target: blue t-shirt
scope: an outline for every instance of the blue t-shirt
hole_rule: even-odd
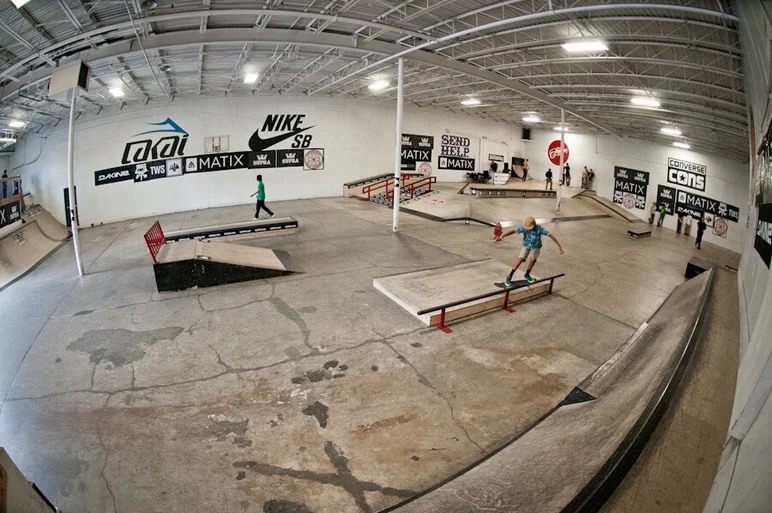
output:
[[[542,247],[542,243],[541,239],[542,235],[549,236],[549,232],[537,223],[532,230],[526,230],[523,226],[516,228],[516,233],[520,233],[524,234],[523,246],[528,249],[537,249]]]

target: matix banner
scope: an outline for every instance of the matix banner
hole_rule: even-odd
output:
[[[471,141],[469,137],[446,135],[441,136],[441,146],[439,164],[438,169],[469,171],[475,171],[475,158],[470,158],[471,152]]]
[[[418,162],[432,162],[432,150],[434,146],[434,138],[431,136],[408,134],[402,134],[401,139],[401,169],[414,171]]]
[[[704,213],[706,220],[710,220],[715,216],[724,218],[734,222],[739,222],[739,209],[732,205],[709,198],[672,188],[667,186],[659,185],[657,201],[658,206],[665,204],[668,214],[675,214],[690,215],[695,218],[703,217]],[[671,204],[674,207],[672,211],[668,209]],[[675,198],[674,202],[669,198]],[[708,225],[713,226],[712,221]]]
[[[19,199],[17,201],[3,205],[0,209],[0,228],[4,227],[13,223],[21,219],[21,205]]]
[[[613,201],[622,205],[628,209],[636,208],[641,210],[645,210],[646,204],[647,189],[649,181],[649,172],[641,171],[618,166],[614,167],[614,177],[615,179]]]

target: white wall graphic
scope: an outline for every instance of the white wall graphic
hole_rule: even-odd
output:
[[[319,98],[258,97],[181,101],[169,106],[151,106],[124,113],[105,114],[77,124],[75,163],[81,225],[104,223],[172,212],[248,203],[255,186],[255,175],[261,173],[265,179],[268,201],[341,195],[343,182],[394,171],[394,105]],[[439,181],[461,181],[466,171],[438,170],[439,141],[444,134],[469,137],[471,157],[478,168],[481,137],[500,142],[496,148],[517,156],[523,154],[523,144],[519,139],[521,127],[492,122],[469,114],[455,114],[443,110],[406,107],[403,122],[403,132],[434,137],[433,168]],[[66,185],[66,129],[52,133],[44,143],[32,134],[19,144],[12,163],[40,203],[63,221],[63,189]],[[229,152],[206,155],[206,137],[229,136]],[[137,175],[136,164],[147,164]],[[203,173],[201,168],[222,170]],[[180,163],[186,174],[180,174]]]

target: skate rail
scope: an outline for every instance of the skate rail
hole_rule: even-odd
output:
[[[453,331],[445,325],[445,317],[447,309],[457,306],[502,294],[504,295],[504,302],[502,308],[510,312],[515,312],[508,304],[510,293],[515,290],[529,287],[541,283],[549,282],[549,289],[547,293],[551,295],[553,288],[555,279],[566,276],[563,273],[555,275],[539,279],[531,283],[523,285],[516,285],[490,292],[428,308],[418,311],[416,315],[423,315],[435,312],[440,310],[440,319],[436,327],[446,333],[450,333]]]
[[[157,264],[157,256],[161,249],[166,243],[166,239],[165,237],[159,221],[156,221],[144,235],[144,238],[154,263]]]

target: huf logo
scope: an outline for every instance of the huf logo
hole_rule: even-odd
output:
[[[150,138],[137,141],[133,141],[126,144],[122,159],[122,164],[140,163],[144,161],[170,158],[179,156],[183,156],[188,137],[188,133],[168,117],[165,121],[157,123],[149,123],[149,125],[155,126],[160,128],[139,133],[131,137],[137,137],[145,135],[167,133],[175,134],[162,137],[155,142]]]
[[[267,115],[261,129],[255,130],[249,140],[249,147],[254,152],[261,152],[287,139],[294,137],[291,148],[305,148],[309,147],[312,141],[312,135],[298,135],[307,130],[315,127],[313,126],[302,128],[305,115],[298,114],[281,114],[277,115]],[[266,133],[269,132],[285,132],[271,137],[261,137],[260,132]]]

